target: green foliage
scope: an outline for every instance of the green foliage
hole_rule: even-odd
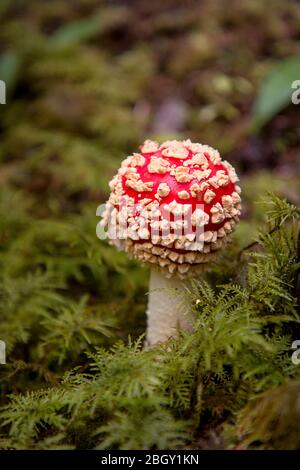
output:
[[[7,94],[10,95],[13,91],[19,78],[22,60],[16,53],[12,52],[7,52],[0,57],[0,80],[2,80],[6,83]]]
[[[285,59],[275,65],[271,69],[262,86],[258,97],[255,104],[253,116],[253,123],[256,130],[258,130],[270,120],[274,117],[274,115],[291,103],[291,101],[293,90],[292,85],[294,81],[298,80],[300,73],[300,56]]]
[[[228,18],[222,2],[201,1],[201,12],[183,6],[178,14],[178,1],[168,0],[160,13],[151,15],[151,6],[141,1],[137,13],[128,6],[121,8],[96,0],[38,2],[1,0],[1,46],[0,78],[7,80],[9,103],[0,109],[0,339],[7,343],[7,364],[0,364],[0,447],[6,449],[110,448],[129,449],[163,449],[200,446],[211,430],[223,436],[224,446],[268,448],[299,447],[297,440],[284,440],[283,433],[288,429],[298,430],[295,393],[300,368],[291,362],[291,341],[300,338],[299,313],[299,210],[296,206],[299,180],[294,172],[298,143],[296,131],[288,127],[286,136],[263,141],[263,154],[285,148],[292,150],[282,164],[287,176],[265,171],[242,178],[244,216],[232,242],[216,266],[204,276],[193,280],[185,294],[190,297],[195,323],[194,332],[153,350],[142,350],[149,272],[96,236],[96,208],[107,199],[108,182],[123,158],[153,132],[198,140],[217,146],[228,159],[245,152],[252,103],[261,76],[269,65],[269,47],[280,57],[297,53],[297,3],[290,14],[287,5],[258,1],[235,2]],[[162,128],[159,124],[170,92],[176,107],[187,104],[181,123],[173,129],[168,111]],[[249,49],[248,25],[261,28],[254,49]],[[228,27],[236,34],[238,47],[231,48]],[[291,410],[277,419],[279,408],[288,402]],[[263,204],[254,204],[271,189],[278,195],[266,197]]]
[[[271,194],[271,198],[263,200],[263,204],[265,207],[266,214],[268,218],[270,223],[272,223],[276,226],[283,224],[287,219],[295,220],[299,218],[300,212],[299,208],[297,208],[294,204],[288,203],[288,201],[273,194]]]
[[[247,446],[252,445],[257,448],[264,448],[273,447],[283,450],[298,450],[300,445],[299,438],[300,432],[299,425],[299,381],[291,381],[278,387],[268,390],[251,401],[243,411],[239,414],[238,421],[238,431],[241,438],[241,446]]]
[[[180,338],[149,351],[143,350],[141,339],[127,344],[115,340],[114,331],[118,319],[114,321],[85,297],[75,303],[60,292],[60,286],[52,285],[45,275],[31,276],[25,283],[23,277],[19,286],[3,287],[5,303],[3,309],[9,317],[13,313],[19,328],[13,327],[14,339],[11,343],[10,352],[20,344],[28,343],[32,362],[38,362],[54,372],[56,384],[50,387],[41,375],[37,383],[44,383],[43,390],[31,391],[21,394],[13,393],[1,411],[2,433],[1,444],[3,448],[79,448],[164,449],[184,446],[195,438],[208,424],[230,423],[238,416],[236,436],[233,424],[229,440],[236,442],[241,435],[240,428],[247,429],[246,445],[267,440],[269,446],[282,446],[281,434],[264,420],[263,414],[270,406],[253,408],[251,402],[258,394],[264,392],[269,401],[268,391],[300,376],[297,367],[291,363],[290,350],[292,340],[300,330],[294,289],[299,265],[297,250],[299,212],[291,205],[275,196],[268,200],[270,224],[275,220],[277,229],[269,232],[267,226],[258,239],[257,250],[243,253],[241,261],[243,268],[238,269],[232,282],[210,284],[209,280],[194,279],[185,292],[191,299],[196,328],[192,334],[182,333]],[[8,387],[11,370],[1,370],[3,382]],[[77,367],[62,376],[66,363]],[[30,339],[30,334],[36,330],[39,323],[39,337]],[[22,295],[22,308],[18,307],[17,291]],[[264,423],[261,431],[256,425],[257,420]],[[24,378],[26,374],[22,368],[18,374]],[[88,362],[83,353],[90,350]],[[7,333],[2,329],[1,335],[6,339]],[[291,412],[288,419],[294,419]]]
[[[98,18],[91,18],[91,19],[74,22],[60,28],[51,38],[51,42],[54,46],[65,47],[76,44],[93,37],[101,30],[101,26]]]
[[[119,23],[126,14],[126,10],[120,7],[113,10],[108,9],[105,11],[101,10],[98,15],[94,13],[90,18],[74,21],[62,26],[55,31],[50,40],[50,45],[57,47],[68,47],[85,42],[102,32],[107,30],[111,25],[114,26]]]

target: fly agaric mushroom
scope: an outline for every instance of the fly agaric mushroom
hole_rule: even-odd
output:
[[[103,214],[102,225],[108,227],[108,235],[110,242],[140,261],[151,267],[150,289],[147,313],[148,319],[147,344],[152,345],[176,336],[177,326],[189,330],[188,307],[174,292],[182,293],[185,280],[187,276],[206,269],[216,258],[220,249],[224,247],[239,218],[241,207],[240,188],[237,184],[238,178],[234,169],[227,161],[222,161],[218,151],[208,146],[186,140],[182,142],[174,140],[165,142],[160,145],[154,141],[146,140],[140,148],[140,152],[128,157],[123,161],[117,174],[110,183],[111,194]]]

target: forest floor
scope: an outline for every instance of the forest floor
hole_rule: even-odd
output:
[[[188,446],[195,448],[300,448],[298,393],[300,381],[298,368],[290,361],[292,339],[298,339],[298,293],[299,247],[297,243],[300,197],[300,107],[290,104],[273,111],[263,123],[255,126],[255,110],[265,79],[275,63],[283,63],[287,58],[300,56],[300,9],[297,1],[283,1],[233,0],[230,9],[223,0],[209,1],[142,0],[101,2],[95,0],[1,1],[0,76],[7,84],[7,105],[0,105],[0,285],[0,339],[7,344],[7,363],[0,366],[0,448],[169,448]],[[96,207],[107,199],[108,183],[124,157],[136,150],[147,137],[159,140],[186,138],[213,146],[237,168],[243,192],[243,217],[229,250],[203,281],[197,278],[190,297],[202,299],[193,307],[198,321],[195,333],[154,352],[142,351],[140,337],[144,333],[148,271],[96,237]],[[241,250],[258,237],[260,242],[241,256]],[[285,412],[278,418],[275,411],[281,407]],[[262,204],[269,191],[276,194]],[[273,429],[271,417],[279,424]]]

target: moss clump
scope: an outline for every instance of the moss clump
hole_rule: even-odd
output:
[[[13,280],[5,271],[2,280],[2,313],[1,334],[9,343],[9,362],[1,371],[2,395],[4,404],[1,410],[2,433],[1,444],[4,448],[25,448],[90,447],[132,449],[167,448],[190,445],[197,446],[197,436],[221,425],[231,426],[229,445],[239,442],[240,429],[249,434],[246,444],[265,445],[266,440],[276,448],[284,445],[277,428],[272,429],[270,410],[277,416],[279,407],[274,403],[277,396],[284,400],[279,387],[287,387],[287,395],[299,376],[299,368],[291,362],[291,343],[300,333],[296,294],[299,267],[298,238],[300,212],[296,207],[274,196],[267,202],[268,225],[261,232],[252,250],[241,252],[239,263],[233,263],[229,256],[203,280],[196,279],[186,294],[191,297],[195,321],[195,331],[150,351],[142,351],[141,340],[121,342],[116,338],[124,318],[117,305],[106,306],[95,300],[101,291],[100,282],[109,265],[101,272],[87,256],[90,244],[80,246],[81,237],[74,231],[72,249],[88,250],[72,256],[73,263],[65,270],[50,257],[55,267],[47,262],[47,253],[40,252],[34,244],[45,272],[22,274],[22,266],[17,266],[18,277]],[[71,279],[82,288],[88,280],[95,288],[95,298],[82,297],[76,303],[70,296],[73,286],[66,287]],[[280,427],[296,426],[297,417],[293,412],[294,401],[288,397],[280,415]],[[112,289],[112,303],[115,296],[124,296],[123,286],[116,279]],[[262,405],[253,408],[252,400],[263,392]],[[291,449],[299,445],[297,432],[288,442]],[[129,324],[123,330],[135,332],[134,324]],[[61,284],[50,275],[59,272]],[[138,287],[131,285],[131,300]],[[49,240],[41,246],[51,251]],[[83,265],[74,262],[78,257],[85,260]],[[63,236],[60,240],[68,258]],[[256,421],[263,423],[261,429],[256,427]],[[229,271],[231,280],[223,281]],[[111,254],[103,248],[106,258]],[[51,224],[45,234],[51,233]],[[121,256],[112,251],[111,256]]]
[[[228,13],[222,1],[189,2],[179,8],[177,0],[152,3],[142,0],[123,7],[93,0],[38,2],[31,0],[5,1],[0,2],[1,34],[0,78],[7,82],[7,106],[0,105],[0,337],[7,344],[6,364],[0,364],[0,447],[6,449],[105,448],[168,449],[178,447],[211,447],[300,448],[296,394],[300,368],[291,361],[293,339],[300,339],[299,316],[299,210],[285,199],[298,204],[297,160],[299,145],[297,110],[289,109],[265,127],[261,135],[249,136],[251,112],[258,85],[270,65],[270,55],[276,60],[298,52],[299,9],[296,1],[274,3],[255,1],[236,2]],[[152,134],[195,140],[218,146],[223,156],[234,163],[242,177],[244,218],[222,260],[203,278],[196,278],[190,292],[195,320],[195,332],[152,351],[142,351],[148,278],[146,270],[96,237],[96,207],[107,199],[107,183],[124,157]],[[254,203],[271,189],[277,194],[262,205]],[[263,168],[258,175],[245,171]],[[249,48],[251,32],[256,42]]]

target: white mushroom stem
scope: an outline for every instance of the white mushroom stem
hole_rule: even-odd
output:
[[[172,337],[176,337],[179,328],[184,330],[191,331],[191,308],[184,288],[185,282],[177,277],[168,278],[158,271],[152,269],[150,278],[148,306],[147,311],[147,335],[146,342],[147,346],[151,346],[157,343],[163,342]]]

